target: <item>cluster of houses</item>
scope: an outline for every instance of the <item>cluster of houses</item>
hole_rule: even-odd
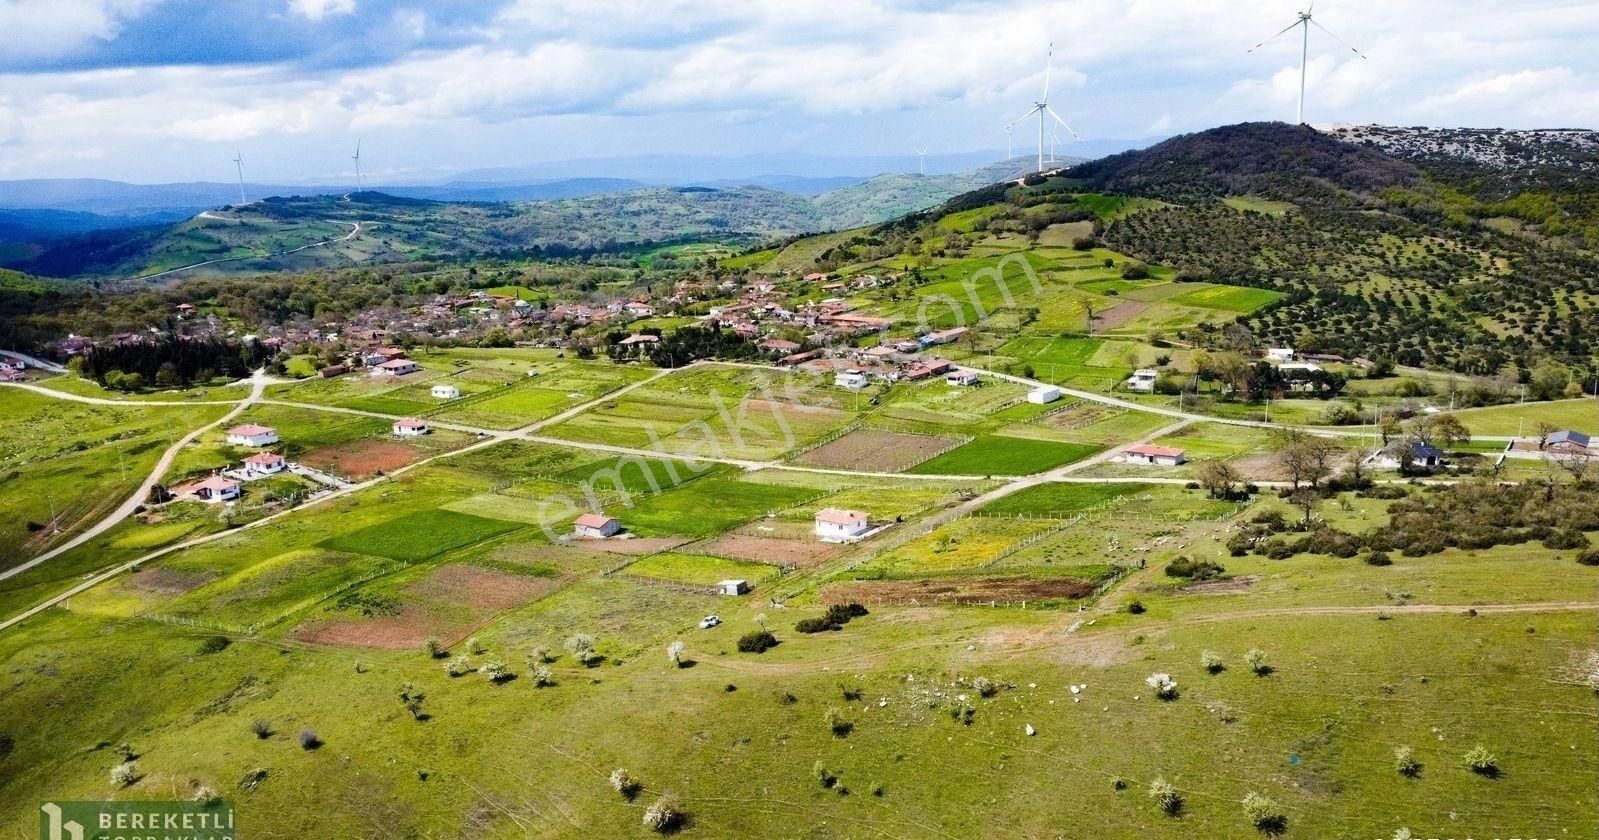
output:
[[[26,363],[20,359],[9,357],[0,357],[0,382],[18,382],[26,379]]]

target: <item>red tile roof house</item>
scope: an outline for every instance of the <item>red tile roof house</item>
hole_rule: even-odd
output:
[[[212,476],[185,488],[189,495],[200,501],[208,503],[219,503],[237,499],[240,495],[240,486],[238,482],[219,476]]]
[[[822,542],[848,542],[857,539],[870,529],[868,517],[864,512],[831,508],[825,508],[815,513],[815,533]]]
[[[267,452],[261,452],[250,456],[244,459],[245,470],[247,474],[259,476],[275,474],[284,471],[287,463],[284,457],[275,453]]]
[[[614,518],[599,514],[588,513],[578,516],[574,522],[574,533],[576,537],[592,539],[603,539],[617,534],[621,529],[621,523]]]
[[[1145,465],[1176,466],[1185,462],[1185,451],[1181,449],[1150,444],[1138,444],[1126,448],[1123,452],[1121,460],[1125,463]]]
[[[372,367],[372,375],[392,375],[397,376],[409,374],[420,370],[419,364],[407,359],[392,359]]]
[[[226,441],[229,445],[258,447],[265,446],[279,442],[279,438],[274,428],[254,424],[245,424],[229,429],[226,434]]]
[[[391,430],[394,435],[400,437],[414,437],[429,434],[429,426],[425,421],[414,418],[403,418],[392,423]]]

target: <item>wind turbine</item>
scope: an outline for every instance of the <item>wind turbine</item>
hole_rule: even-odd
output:
[[[1308,33],[1310,26],[1314,25],[1336,41],[1364,60],[1366,56],[1313,19],[1312,12],[1315,0],[1311,0],[1310,5],[1303,11],[1298,13],[1296,21],[1250,49],[1246,53],[1252,53],[1296,27],[1302,28],[1301,60],[1300,69],[1301,79],[1296,117],[1296,124],[1303,124],[1304,103],[1308,49]]]
[[[1049,163],[1053,166],[1056,162],[1055,148],[1058,141],[1058,131],[1051,129],[1050,134],[1050,140]]]
[[[357,147],[353,156],[357,178],[357,191],[360,192],[363,188],[361,171],[360,166],[360,154],[361,140],[358,139]]]
[[[244,182],[242,168],[242,152],[236,152],[236,156],[234,160],[236,164],[238,176],[240,200],[240,204],[247,203],[244,190]]]
[[[1052,45],[1051,43],[1046,61],[1046,76],[1042,96],[1029,111],[1011,122],[1007,127],[1007,131],[1036,113],[1038,117],[1038,150],[1037,155],[1038,171],[1044,171],[1044,139],[1046,123],[1046,114],[1065,128],[1075,138],[1082,139],[1048,104],[1048,95],[1050,80],[1052,73]]]
[[[1009,161],[1014,157],[1013,152],[1012,138],[1013,126],[1007,126],[1005,130],[1007,135],[1007,153],[1006,160]]]
[[[929,147],[927,145],[915,150],[918,156],[918,168],[919,174],[925,176],[925,155]]]

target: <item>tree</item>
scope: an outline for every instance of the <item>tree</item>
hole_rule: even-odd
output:
[[[405,709],[418,721],[423,721],[427,717],[422,710],[426,695],[409,682],[405,682],[399,693],[399,697]]]
[[[1379,421],[1379,428],[1383,445],[1386,446],[1390,440],[1403,434],[1403,428],[1399,419],[1393,414],[1384,414]]]
[[[1311,526],[1312,517],[1314,510],[1321,502],[1321,495],[1317,490],[1307,487],[1303,487],[1291,492],[1288,501],[1303,512],[1302,528],[1308,531]]]
[[[1316,489],[1321,481],[1331,475],[1333,465],[1337,457],[1343,453],[1343,449],[1336,441],[1311,435],[1295,429],[1288,429],[1277,432],[1276,439],[1280,462],[1296,490],[1304,483]]]
[[[1469,442],[1471,438],[1469,430],[1458,418],[1451,414],[1438,414],[1419,422],[1416,431],[1417,435],[1423,442],[1449,449],[1459,444]]]
[[[682,641],[678,640],[669,644],[666,649],[666,655],[670,663],[680,668],[683,667],[683,656],[686,646]]]
[[[1232,465],[1220,460],[1207,460],[1198,465],[1196,478],[1202,487],[1207,490],[1211,497],[1217,499],[1232,499],[1237,487],[1243,480],[1242,476]]]

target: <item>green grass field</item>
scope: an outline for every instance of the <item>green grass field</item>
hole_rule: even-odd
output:
[[[1069,443],[993,434],[980,436],[971,442],[915,466],[909,472],[924,474],[981,475],[1025,475],[1043,472],[1080,460],[1100,451],[1100,447],[1089,444]]]
[[[432,510],[413,513],[338,535],[323,543],[327,548],[359,554],[365,554],[405,561],[423,560],[453,549],[503,534],[521,527],[518,523],[489,519],[443,510]]]
[[[643,558],[627,566],[623,571],[627,575],[698,585],[709,586],[726,579],[744,579],[754,583],[774,577],[779,573],[777,567],[759,563],[745,562],[710,556],[667,552]]]
[[[1283,297],[1281,293],[1268,290],[1233,286],[1213,285],[1188,291],[1167,299],[1171,303],[1209,309],[1218,309],[1230,312],[1245,313],[1252,312]]]

